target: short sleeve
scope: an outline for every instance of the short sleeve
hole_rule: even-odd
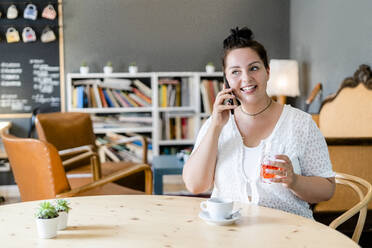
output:
[[[300,163],[302,172],[302,175],[307,176],[334,177],[335,175],[332,169],[332,165],[329,156],[328,148],[324,137],[315,123],[310,117],[308,120],[308,130],[304,140],[305,144],[304,148],[303,155],[300,159]]]
[[[208,129],[209,129],[211,121],[211,117],[209,117],[202,126],[199,131],[196,139],[194,147],[192,153],[193,153],[200,144],[202,140],[206,134]]]

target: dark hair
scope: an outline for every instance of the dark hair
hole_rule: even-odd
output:
[[[241,48],[250,48],[254,50],[258,55],[260,57],[264,64],[265,68],[269,67],[266,49],[265,49],[263,45],[255,40],[254,41],[253,33],[249,28],[245,27],[239,29],[239,27],[235,27],[237,28],[230,30],[231,34],[223,41],[223,51],[222,64],[224,69],[225,67],[225,59],[227,55],[231,50]]]

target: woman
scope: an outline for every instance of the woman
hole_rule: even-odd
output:
[[[235,28],[224,41],[223,68],[226,80],[230,88],[223,89],[216,97],[212,115],[205,123],[199,132],[193,152],[184,167],[183,176],[186,186],[193,193],[205,192],[213,186],[213,197],[228,198],[235,201],[249,202],[294,213],[309,218],[313,218],[308,203],[316,203],[330,199],[333,194],[335,186],[334,174],[330,161],[327,146],[323,137],[310,115],[295,108],[272,101],[266,92],[267,82],[270,75],[270,70],[265,48],[258,42],[253,39],[251,30],[247,28]],[[263,183],[260,179],[260,160],[265,147],[275,154],[275,165],[281,169],[270,171],[275,177],[271,179],[271,184]],[[226,103],[230,99],[238,99],[241,105]]]

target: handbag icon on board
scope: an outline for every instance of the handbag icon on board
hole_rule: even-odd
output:
[[[18,42],[20,41],[20,37],[18,32],[14,27],[10,27],[9,29],[8,27],[6,34],[6,38],[8,43],[13,43]]]
[[[18,11],[15,5],[13,3],[12,6],[11,4],[7,10],[7,18],[10,19],[16,19],[18,16]]]
[[[24,18],[27,19],[36,20],[37,18],[37,9],[35,5],[33,4],[28,4],[25,9],[24,12]]]
[[[52,42],[52,41],[56,40],[56,37],[52,29],[48,26],[47,27],[46,26],[42,32],[41,37],[41,41],[44,43]]]
[[[53,20],[55,19],[57,14],[55,9],[54,8],[52,4],[48,4],[43,10],[42,15],[42,17],[48,19]]]
[[[25,27],[23,30],[22,34],[23,42],[25,43],[32,42],[36,41],[36,35],[34,30],[30,27]]]

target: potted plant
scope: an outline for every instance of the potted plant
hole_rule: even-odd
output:
[[[110,61],[108,61],[106,65],[107,66],[104,66],[103,70],[105,74],[111,74],[113,71],[112,62]]]
[[[58,230],[62,230],[66,229],[67,225],[68,217],[68,212],[69,212],[71,208],[68,201],[64,199],[57,199],[55,205],[55,207],[59,215]]]
[[[131,62],[128,67],[129,74],[130,73],[137,73],[138,72],[138,68],[135,62]]]
[[[53,238],[57,236],[57,230],[59,219],[58,211],[56,209],[50,202],[45,201],[41,203],[40,202],[39,209],[38,207],[35,217],[36,215],[36,221],[38,233],[39,237],[42,238],[46,239]]]
[[[87,65],[86,61],[83,61],[80,67],[80,72],[81,74],[85,74],[89,73],[89,67]]]
[[[205,67],[207,73],[211,73],[215,72],[215,67],[213,63],[212,62],[208,62]]]

